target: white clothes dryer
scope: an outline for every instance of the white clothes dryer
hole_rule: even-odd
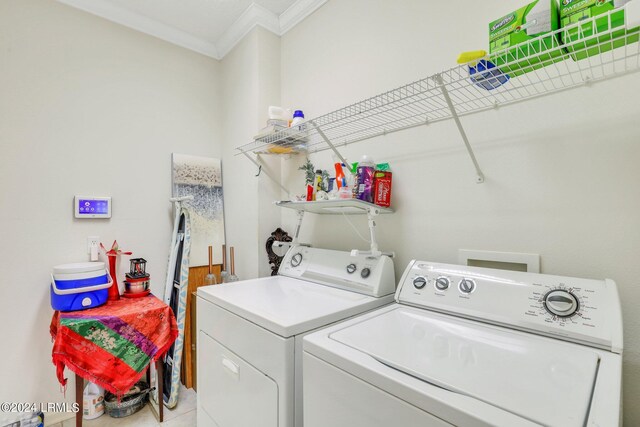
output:
[[[198,288],[197,309],[198,340],[197,345],[197,418],[199,427],[298,427],[302,425],[302,337],[311,331],[392,303],[396,284],[393,263],[390,257],[353,256],[349,253],[295,245],[288,251],[281,265],[278,276]]]

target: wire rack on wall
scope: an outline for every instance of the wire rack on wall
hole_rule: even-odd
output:
[[[315,152],[331,149],[375,137],[431,123],[452,119],[456,121],[469,150],[481,182],[481,174],[458,118],[498,107],[512,104],[578,87],[640,70],[640,58],[639,29],[626,30],[622,8],[543,35],[518,45],[490,55],[486,58],[498,67],[491,69],[487,62],[483,73],[476,64],[464,64],[307,121],[302,130],[288,129],[265,136],[237,148],[240,154],[287,154],[299,152]],[[475,80],[470,76],[470,66],[476,67]]]

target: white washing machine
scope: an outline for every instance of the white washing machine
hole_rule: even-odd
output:
[[[278,276],[198,288],[197,309],[198,342],[197,347],[197,418],[199,427],[289,427],[302,425],[302,336],[311,331],[392,303],[396,284],[392,259],[388,257],[351,256],[350,253],[294,245],[287,253],[282,262]]]
[[[613,282],[412,261],[403,275],[396,293],[396,303],[309,335],[304,340],[304,427],[477,426],[618,426],[621,421],[622,320],[617,288]]]

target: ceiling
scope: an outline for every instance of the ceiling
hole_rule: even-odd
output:
[[[60,2],[99,16],[172,43],[221,60],[253,27],[259,25],[278,35],[283,35],[328,0],[144,0],[57,0]]]

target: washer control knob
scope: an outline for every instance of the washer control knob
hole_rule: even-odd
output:
[[[436,290],[443,291],[448,289],[450,285],[450,280],[446,277],[442,277],[442,276],[437,278],[435,282],[435,286]]]
[[[361,277],[366,279],[367,278],[369,277],[371,272],[370,268],[363,268],[361,272]]]
[[[427,281],[424,277],[420,276],[418,277],[417,277],[413,280],[413,284],[416,289],[421,289],[425,287],[427,282]]]
[[[303,257],[301,253],[297,253],[293,255],[290,262],[293,267],[297,267],[301,264]]]
[[[578,300],[571,292],[564,290],[553,290],[546,294],[544,298],[544,306],[548,312],[559,317],[570,317],[578,310],[579,306]]]
[[[460,291],[461,292],[465,294],[469,294],[473,292],[475,290],[476,286],[475,281],[471,279],[464,278],[459,282],[458,287]]]
[[[356,271],[357,267],[356,265],[352,263],[347,266],[346,269],[349,274],[353,274]]]

